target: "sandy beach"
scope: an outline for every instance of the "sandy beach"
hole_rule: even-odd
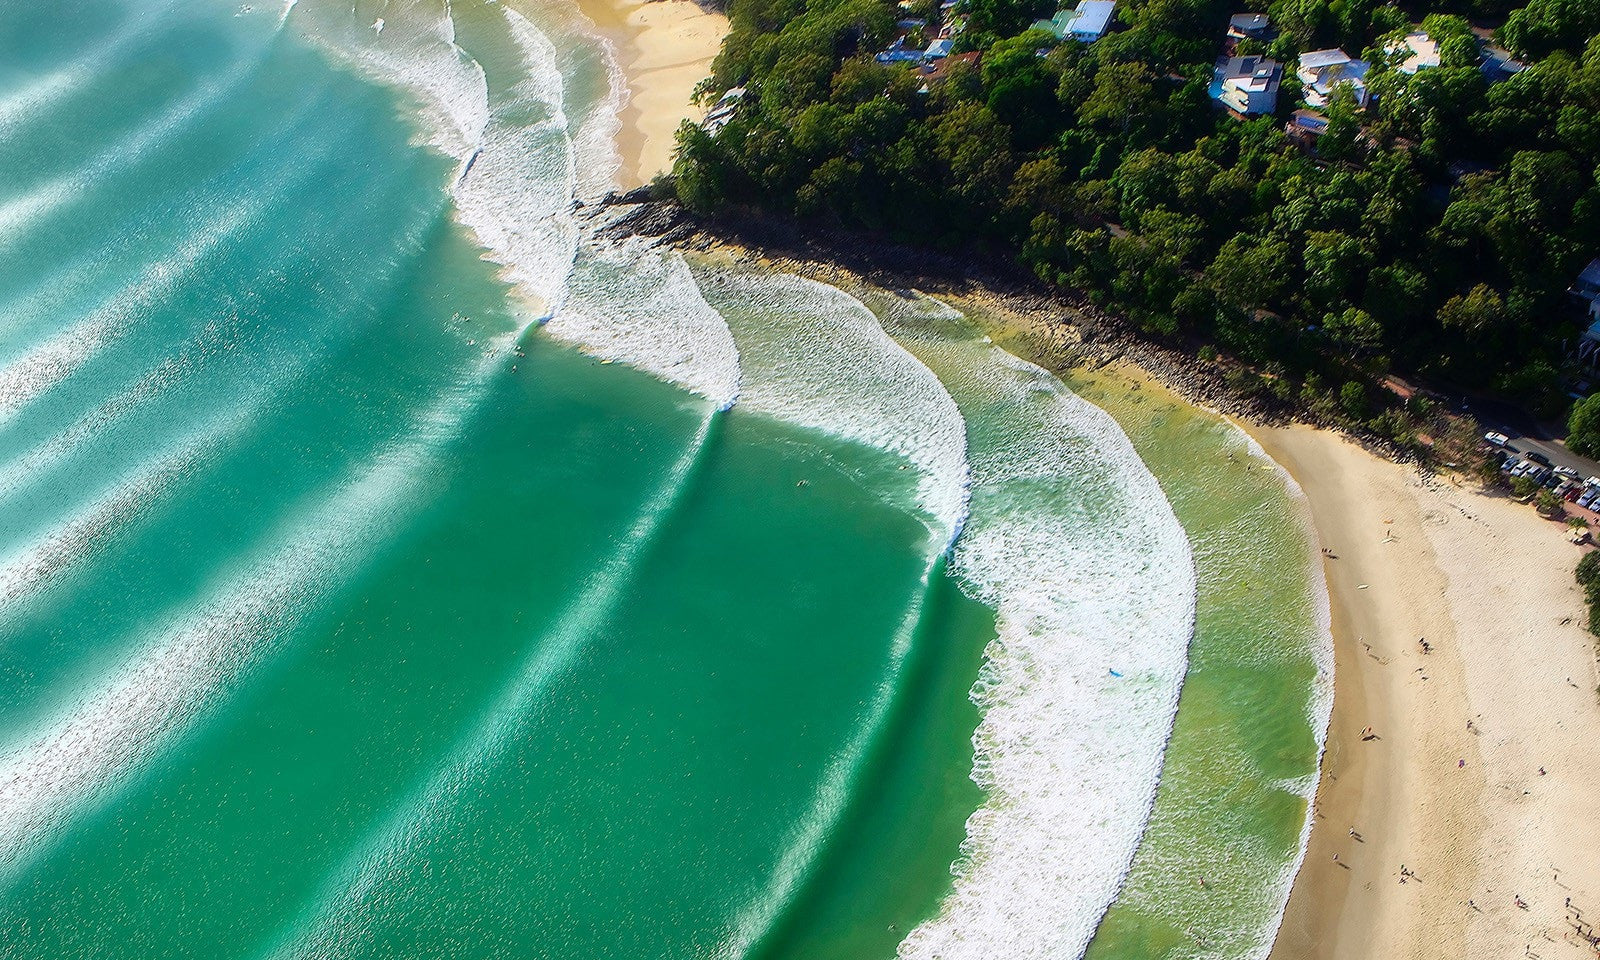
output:
[[[617,139],[622,161],[619,180],[623,190],[639,186],[671,168],[676,132],[683,120],[700,121],[705,110],[691,102],[695,88],[708,75],[729,23],[724,15],[707,11],[689,0],[580,0],[579,6],[614,47],[618,63],[629,86],[629,100],[621,115],[621,127]]]
[[[1600,921],[1600,783],[1591,767],[1591,746],[1600,740],[1600,664],[1573,569],[1581,554],[1564,525],[1469,480],[1432,475],[1375,456],[1337,433],[1305,426],[1269,427],[1242,421],[1241,426],[1300,484],[1323,547],[1335,652],[1335,699],[1307,855],[1294,885],[1271,960],[1594,958],[1597,950],[1580,937]],[[995,337],[1051,366],[1072,363],[1074,336],[1036,313],[985,301]],[[836,283],[839,268],[825,267],[815,274]],[[784,268],[805,270],[807,264],[785,261]]]
[[[1276,959],[1402,957],[1422,958],[1593,957],[1594,950],[1576,936],[1573,919],[1600,919],[1600,791],[1587,749],[1600,738],[1594,639],[1582,624],[1586,611],[1571,572],[1579,554],[1559,524],[1540,519],[1531,508],[1376,458],[1336,434],[1303,427],[1251,429],[1253,436],[1304,487],[1326,555],[1336,652],[1336,694],[1310,846],[1272,956]]]

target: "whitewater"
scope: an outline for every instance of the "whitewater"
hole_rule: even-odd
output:
[[[1112,417],[965,326],[960,313],[927,298],[848,290],[763,267],[607,237],[594,208],[617,186],[619,117],[629,97],[615,52],[576,6],[459,0],[166,7],[85,0],[59,18],[30,10],[0,91],[0,131],[71,140],[59,156],[29,156],[0,196],[0,735],[0,922],[29,931],[16,957],[180,953],[202,943],[238,957],[425,955],[1035,957],[1082,957],[1124,889],[1155,807],[1196,626],[1197,560],[1165,493]],[[871,942],[843,936],[831,884],[874,926]],[[1235,937],[1250,956],[1277,918],[1265,911]],[[191,906],[226,888],[238,914]],[[872,852],[919,847],[920,860]]]

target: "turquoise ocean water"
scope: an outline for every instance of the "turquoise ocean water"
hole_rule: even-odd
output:
[[[1241,555],[1191,547],[1180,471],[1152,473],[1112,418],[942,310],[597,239],[583,208],[611,184],[620,89],[606,46],[562,3],[76,1],[10,5],[0,25],[0,957],[1058,957],[1082,954],[1118,897],[1185,753],[1167,746],[1186,670],[1209,650],[1263,643],[1258,621],[1207,634],[1207,577]],[[1292,590],[1271,643],[1283,660],[1268,682],[1299,732],[1270,740],[1283,762],[1250,780],[1264,797],[1314,770],[1317,721],[1305,664],[1320,633]],[[1243,912],[1215,923],[1225,956],[1251,956],[1274,922],[1285,878],[1273,874]],[[1304,809],[1263,804],[1263,832],[1297,838]],[[1136,957],[1149,928],[1102,929]],[[1299,854],[1292,841],[1264,854],[1284,874]]]

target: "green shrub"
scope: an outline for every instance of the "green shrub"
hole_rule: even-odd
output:
[[[1588,624],[1590,631],[1600,636],[1600,552],[1590,551],[1585,553],[1576,566],[1575,577],[1578,583],[1583,587],[1590,612]]]

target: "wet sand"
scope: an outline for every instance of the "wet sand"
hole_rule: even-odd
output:
[[[677,130],[684,119],[699,123],[706,110],[692,102],[695,88],[707,76],[729,26],[725,15],[707,12],[689,0],[580,0],[580,7],[612,45],[630,91],[622,116],[617,140],[622,162],[618,183],[624,190],[639,186],[671,168]]]

